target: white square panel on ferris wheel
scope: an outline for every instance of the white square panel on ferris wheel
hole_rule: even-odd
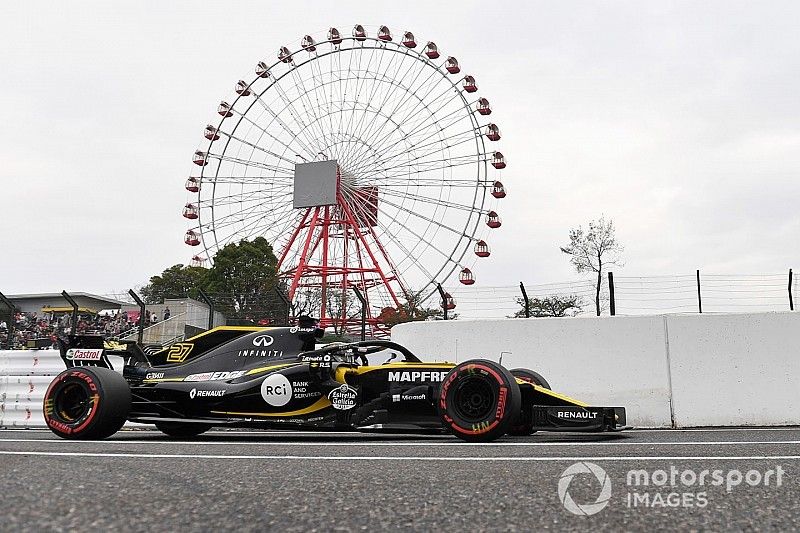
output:
[[[338,162],[334,160],[327,160],[295,164],[293,208],[302,208],[332,205],[337,204],[338,174]]]

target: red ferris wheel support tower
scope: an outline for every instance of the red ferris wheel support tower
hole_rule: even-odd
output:
[[[301,308],[319,298],[320,327],[334,327],[339,331],[356,331],[361,328],[360,303],[353,292],[353,288],[358,289],[366,300],[367,326],[373,334],[385,334],[386,330],[371,310],[387,307],[400,308],[402,299],[409,293],[402,282],[395,266],[375,230],[378,214],[378,186],[359,186],[357,178],[342,170],[335,159],[295,164],[293,206],[295,212],[301,211],[300,222],[279,249],[278,276],[288,285],[288,298]]]

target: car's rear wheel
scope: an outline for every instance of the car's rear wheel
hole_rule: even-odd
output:
[[[512,426],[509,430],[508,434],[514,436],[527,436],[535,433],[532,418],[529,411],[532,405],[523,405],[520,411],[520,418]],[[510,371],[515,378],[522,380],[547,389],[551,389],[550,385],[543,376],[531,370],[522,368],[517,368]]]
[[[494,362],[485,360],[471,360],[458,365],[449,372],[441,386],[439,401],[439,413],[444,425],[462,440],[474,442],[486,442],[491,441],[505,434],[520,410],[521,394],[513,375],[506,369]]]
[[[197,436],[207,431],[213,427],[207,424],[195,423],[163,422],[156,422],[155,425],[158,430],[171,437],[181,438],[185,438]]]
[[[131,392],[127,382],[121,375],[111,369],[100,367],[75,367],[64,371],[55,378],[46,391],[43,406],[45,421],[53,433],[65,439],[104,439],[114,434],[124,425],[131,408]]]

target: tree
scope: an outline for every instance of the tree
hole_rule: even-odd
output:
[[[222,293],[219,298],[222,312],[230,316],[243,318],[258,312],[264,294],[272,290],[276,286],[277,261],[271,245],[262,237],[258,237],[252,241],[242,240],[238,243],[229,243],[215,253],[213,266],[206,272],[206,287],[210,292]]]
[[[405,302],[401,304],[400,308],[387,307],[382,310],[379,316],[379,320],[390,328],[397,324],[415,321],[436,320],[443,320],[443,313],[442,307],[423,307],[421,302],[422,296],[419,294],[408,295]],[[448,313],[448,319],[457,319],[457,314],[453,313]]]
[[[556,295],[539,298],[533,298],[529,300],[529,312],[531,317],[556,317],[575,316],[581,312],[583,303],[580,297],[575,295],[562,296]],[[516,300],[521,307],[514,315],[508,318],[525,318],[525,299],[519,296]]]
[[[184,266],[180,263],[166,269],[159,275],[151,277],[148,284],[141,288],[141,293],[146,304],[157,304],[168,298],[180,298],[189,297],[196,298],[199,288],[204,287],[207,270],[201,267]]]
[[[559,247],[563,253],[570,255],[570,261],[578,273],[591,272],[596,273],[597,277],[595,289],[595,303],[597,317],[601,314],[600,296],[603,279],[604,268],[613,265],[620,265],[620,257],[623,247],[616,241],[615,232],[612,220],[606,221],[603,216],[599,220],[590,222],[586,232],[581,226],[571,229],[569,235],[570,242],[566,247]]]

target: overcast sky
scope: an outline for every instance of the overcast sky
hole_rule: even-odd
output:
[[[260,59],[272,58],[279,47],[334,25],[348,32],[355,22],[413,31],[420,41],[435,40],[444,53],[455,55],[491,102],[504,136],[500,147],[510,161],[503,178],[510,195],[499,205],[504,226],[492,234],[493,255],[475,271],[480,285],[542,283],[576,278],[558,246],[566,243],[569,228],[605,214],[616,222],[618,237],[625,247],[625,275],[690,274],[697,268],[716,273],[776,273],[797,266],[800,249],[800,2],[364,2],[4,2],[0,10],[0,97],[4,119],[0,135],[0,290],[6,294],[69,290],[109,293],[137,286],[170,265],[188,261],[192,251],[181,240],[187,226],[180,214],[191,157],[217,104]]]

